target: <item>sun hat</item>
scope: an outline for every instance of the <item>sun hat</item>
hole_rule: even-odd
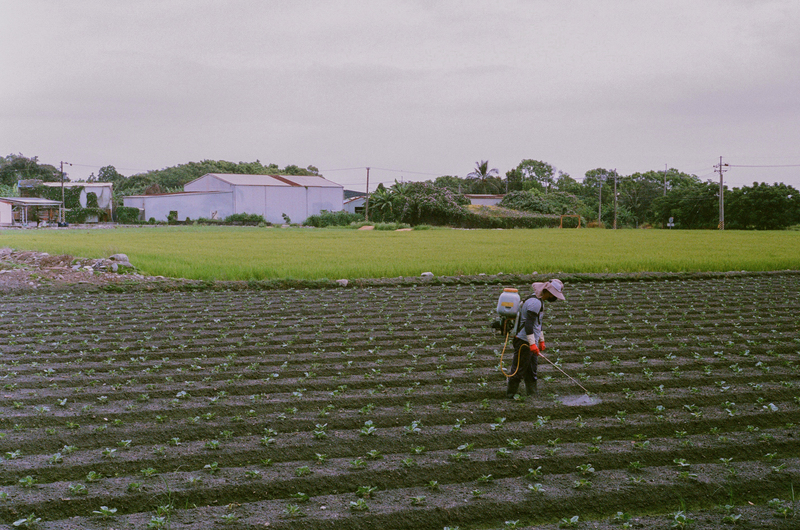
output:
[[[541,293],[546,290],[560,300],[565,300],[563,293],[563,282],[557,279],[553,279],[547,282],[536,282],[532,284],[532,287],[536,296],[540,297]]]

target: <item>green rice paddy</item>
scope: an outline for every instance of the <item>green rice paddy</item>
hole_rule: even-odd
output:
[[[625,230],[579,229],[497,230],[459,230],[441,229],[400,232],[291,228],[164,226],[144,226],[109,229],[31,230],[0,230],[0,246],[90,258],[105,257],[118,252],[127,254],[134,265],[145,274],[207,280],[323,279],[416,276],[428,270],[438,276],[510,273],[517,274],[567,272],[571,273],[739,271],[800,270],[800,232]]]

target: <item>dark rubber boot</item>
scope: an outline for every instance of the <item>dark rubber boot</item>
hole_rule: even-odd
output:
[[[509,378],[507,390],[506,394],[508,398],[512,399],[518,393],[518,389],[520,385],[520,381],[516,380],[510,380]]]

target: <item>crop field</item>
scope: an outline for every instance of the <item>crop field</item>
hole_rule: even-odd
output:
[[[800,231],[706,231],[562,229],[494,230],[466,230],[440,229],[405,232],[365,231],[337,229],[177,226],[143,227],[136,228],[94,229],[1,230],[2,245],[18,249],[96,258],[124,252],[136,267],[145,274],[201,280],[347,279],[413,276],[429,271],[439,276],[490,274],[530,274],[534,272],[590,273],[663,271],[670,272],[800,270]]]
[[[548,358],[590,391],[592,400],[550,364],[540,360],[538,396],[507,400],[499,363],[504,340],[489,327],[502,285],[465,285],[219,292],[17,293],[0,300],[0,525],[46,529],[239,528],[317,529],[696,528],[744,527],[799,528],[797,487],[800,483],[800,394],[798,390],[800,274],[766,273],[649,281],[590,281],[566,283],[566,303],[549,304],[545,314]],[[527,294],[530,286],[512,285]]]

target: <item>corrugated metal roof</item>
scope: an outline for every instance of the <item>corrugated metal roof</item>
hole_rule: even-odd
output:
[[[203,176],[211,176],[228,183],[232,185],[245,186],[292,186],[315,187],[335,187],[342,188],[343,186],[327,180],[323,177],[311,176],[276,175],[277,176],[263,175],[237,174],[222,174],[210,173]]]
[[[211,194],[231,194],[233,191],[184,191],[182,192],[175,192],[154,194],[144,195],[128,195],[124,198],[142,198],[170,196],[186,195]]]
[[[96,182],[74,181],[64,182],[63,187],[76,187],[80,186],[87,187],[104,187],[113,188],[113,183],[109,182]],[[48,187],[61,187],[62,184],[59,182],[42,182],[41,185]]]
[[[14,205],[27,206],[60,206],[62,202],[40,198],[16,197],[0,197],[0,201],[7,202]]]

